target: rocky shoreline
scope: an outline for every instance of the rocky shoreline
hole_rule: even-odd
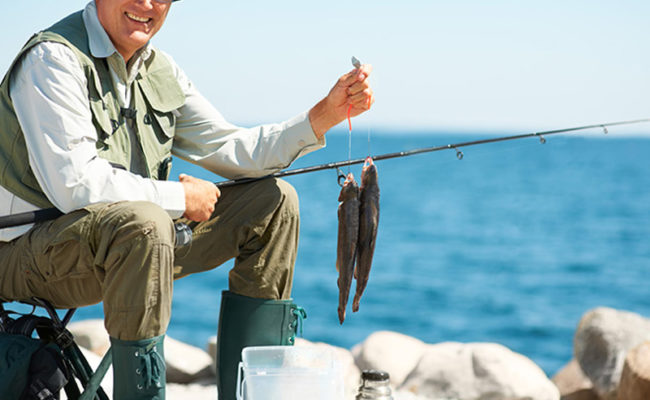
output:
[[[380,369],[390,373],[394,400],[650,400],[650,320],[636,314],[608,308],[599,308],[589,311],[581,318],[574,336],[574,358],[551,379],[530,359],[497,343],[461,343],[451,342],[427,344],[417,339],[389,331],[376,332],[350,350],[301,339],[297,340],[296,346],[327,346],[333,351],[343,370],[345,385],[345,400],[354,399],[362,369]],[[209,340],[205,351],[167,337],[165,345],[165,356],[167,363],[167,400],[213,400],[217,398],[214,355],[216,351],[216,337]],[[101,320],[87,320],[70,324],[69,328],[92,366],[96,367],[110,344]],[[110,396],[112,392],[112,369],[101,384]]]

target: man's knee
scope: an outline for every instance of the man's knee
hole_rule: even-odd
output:
[[[111,237],[111,244],[126,244],[130,241],[152,240],[172,247],[175,236],[172,218],[159,206],[150,202],[138,201],[136,202],[120,202],[106,205],[98,213],[98,217],[95,221],[94,233],[97,239],[102,240],[107,236]]]
[[[282,211],[289,214],[293,216],[299,216],[299,201],[297,193],[295,189],[292,185],[285,181],[280,179],[275,179],[276,184],[280,194],[281,203]]]

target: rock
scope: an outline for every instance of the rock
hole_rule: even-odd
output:
[[[185,344],[167,336],[165,339],[165,358],[167,366],[167,381],[174,383],[188,383],[215,376],[215,370],[213,370],[213,360],[208,353],[198,348]],[[76,342],[79,346],[87,349],[100,356],[103,356],[110,345],[110,339],[104,327],[103,320],[97,319],[72,323],[67,327],[73,334]]]
[[[212,359],[212,365],[211,367],[214,374],[216,375],[216,363],[217,341],[217,336],[213,336],[208,339],[208,342],[206,348],[208,353]]]
[[[392,385],[396,387],[400,385],[417,364],[427,347],[425,343],[419,340],[399,333],[387,331],[381,331],[372,334],[363,342],[352,349],[352,354],[359,369],[362,370],[372,369],[385,371],[389,373]]]
[[[80,346],[93,352],[101,357],[104,355],[110,346],[110,341],[109,336],[104,326],[104,321],[101,319],[91,319],[72,323],[67,326],[68,330],[73,334],[75,342]]]
[[[575,356],[582,370],[594,385],[594,389],[602,399],[611,400],[616,399],[616,391],[621,375],[626,355],[633,348],[650,339],[650,321],[635,313],[620,311],[609,308],[597,308],[586,313],[582,318],[576,331],[574,341],[574,350]]]
[[[427,398],[450,398],[456,400],[474,400],[479,399],[502,400],[560,400],[559,390],[546,376],[542,370],[530,360],[522,355],[513,352],[502,345],[490,343],[441,343],[428,347],[417,365],[399,388]]]
[[[574,358],[552,378],[552,382],[558,387],[561,396],[561,400],[599,400],[597,393],[593,390],[593,386],[590,380],[585,376],[576,360]]]
[[[309,346],[326,347],[333,351],[335,358],[341,367],[344,381],[344,399],[354,399],[358,389],[361,372],[355,363],[352,355],[349,350],[324,343],[314,343],[297,337],[295,345],[298,346]]]
[[[218,398],[216,384],[197,383],[189,384],[178,384],[172,383],[167,385],[166,392],[166,399],[169,400],[214,400]]]
[[[167,368],[167,382],[174,383],[188,383],[203,379],[209,378],[214,376],[212,369],[212,359],[208,353],[196,347],[181,342],[167,336],[164,343],[164,349]]]
[[[429,399],[431,398],[418,396],[410,392],[406,391],[399,391],[391,393],[394,400],[431,400]]]
[[[627,355],[620,382],[618,389],[617,400],[646,400],[650,399],[650,342],[645,342],[630,351]]]

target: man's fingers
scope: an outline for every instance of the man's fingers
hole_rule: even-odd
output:
[[[349,97],[348,99],[350,104],[354,107],[368,109],[374,101],[374,95],[372,89],[368,88],[361,92]]]
[[[344,75],[340,78],[339,83],[347,87],[351,86],[357,82],[365,81],[372,72],[372,66],[369,64],[363,64],[360,69],[356,69],[356,68]]]
[[[347,89],[348,95],[355,95],[361,92],[362,92],[370,87],[370,82],[369,84],[368,80],[363,80],[365,81],[357,82],[352,85]]]
[[[179,179],[184,186],[185,193],[186,207],[185,216],[191,220],[199,222],[208,220],[211,216],[215,209],[215,206],[221,193],[219,189],[212,183],[207,181],[184,174],[180,174]]]
[[[370,64],[363,64],[359,70],[359,72],[363,73],[364,74],[366,78],[372,73],[373,69],[372,65]]]

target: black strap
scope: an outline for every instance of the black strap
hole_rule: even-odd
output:
[[[137,110],[133,108],[126,108],[122,107],[120,111],[121,115],[126,119],[130,119],[133,120],[136,118],[137,114]]]
[[[51,320],[45,317],[42,317],[29,314],[30,315],[24,315],[12,321],[8,321],[6,328],[7,333],[16,334],[20,334],[29,337],[31,337],[34,331],[40,326],[46,326],[51,325]]]
[[[33,354],[31,360],[29,370],[30,381],[20,400],[58,400],[60,392],[68,383],[69,372],[64,363],[60,353],[51,346],[43,345],[40,349]]]

